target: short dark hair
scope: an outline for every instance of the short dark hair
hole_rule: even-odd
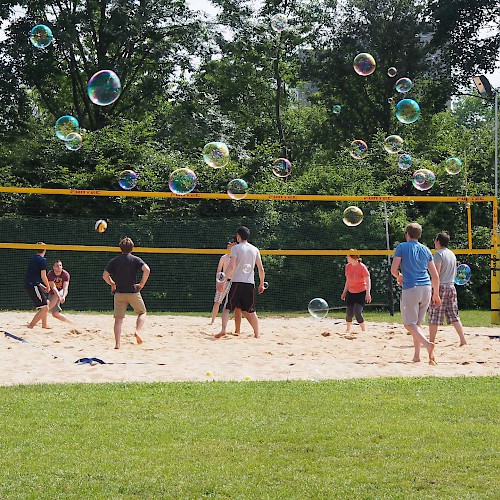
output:
[[[59,259],[58,259],[54,261],[53,265],[58,264],[56,263],[61,263],[62,265],[62,261]]]
[[[234,236],[229,238],[228,237],[227,244],[233,243],[236,243],[237,242],[237,238]]]
[[[122,253],[128,254],[132,252],[134,247],[134,243],[132,239],[128,237],[123,237],[125,238],[122,238],[119,244],[120,250],[121,248]]]
[[[412,239],[417,239],[417,240],[421,237],[422,233],[422,227],[417,223],[409,223],[406,228],[406,232],[410,237]]]
[[[243,241],[247,241],[249,239],[250,235],[250,230],[245,226],[241,226],[237,228],[236,233],[240,236]]]
[[[450,241],[450,237],[448,233],[446,232],[441,232],[436,236],[435,241],[438,241],[441,246],[444,247],[448,247],[449,241]]]
[[[41,254],[47,249],[42,247],[35,250],[36,255],[37,254]],[[40,241],[39,241],[35,244],[45,246],[45,243]]]

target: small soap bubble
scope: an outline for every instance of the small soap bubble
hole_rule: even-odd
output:
[[[395,89],[400,93],[406,93],[410,91],[413,87],[413,83],[411,79],[406,77],[405,77],[398,79],[395,85]]]
[[[350,153],[353,158],[357,159],[361,159],[365,157],[368,153],[368,147],[366,143],[362,140],[355,140],[351,143],[350,148]]]
[[[372,55],[365,53],[360,53],[355,57],[353,65],[356,73],[362,76],[366,76],[371,75],[375,71],[376,67],[376,62]]]
[[[398,165],[402,170],[406,170],[411,167],[412,163],[412,159],[410,155],[406,153],[399,155],[398,161]]]
[[[213,168],[221,168],[227,165],[229,161],[229,151],[228,147],[225,143],[221,142],[210,142],[204,146],[202,153],[204,162]]]
[[[224,272],[220,272],[216,274],[216,279],[217,283],[224,283],[226,280],[226,276]]]
[[[394,67],[389,67],[387,71],[388,76],[392,78],[393,77],[395,77],[397,73],[397,69]]]
[[[337,104],[333,106],[332,111],[335,114],[340,114],[342,110],[342,106]]]
[[[384,148],[388,153],[393,154],[398,153],[402,150],[403,146],[403,139],[398,135],[389,135],[384,141]]]
[[[462,167],[462,162],[459,158],[455,157],[449,157],[445,162],[445,168],[446,172],[452,175],[456,175],[457,174],[461,171]]]
[[[314,298],[309,302],[308,306],[308,310],[311,316],[316,319],[322,319],[326,317],[328,313],[329,309],[329,305],[328,305],[327,301],[321,298]]]
[[[227,192],[231,199],[240,200],[246,197],[248,190],[248,184],[245,180],[241,179],[233,179],[228,183],[227,188]]]
[[[421,113],[420,108],[417,102],[412,99],[403,99],[397,103],[396,108],[396,118],[402,123],[408,124],[414,122],[419,119]]]
[[[170,174],[169,181],[169,188],[172,193],[179,195],[184,195],[190,193],[195,188],[197,181],[197,177],[195,173],[191,170],[187,168],[181,168],[174,171]]]
[[[138,181],[138,175],[132,170],[125,170],[120,172],[118,178],[118,183],[121,188],[127,190],[131,190],[137,185]]]
[[[286,15],[281,13],[280,13],[273,15],[271,19],[271,26],[273,30],[279,33],[280,33],[288,28],[288,19]]]
[[[264,281],[262,285],[263,285],[263,289],[266,290],[269,288],[269,283],[266,281]]]
[[[71,132],[73,133],[70,133],[66,136],[65,145],[67,149],[71,151],[75,151],[79,150],[82,146],[83,142],[82,136],[75,132]]]
[[[278,158],[273,162],[272,169],[273,173],[276,177],[283,178],[290,176],[292,171],[292,167],[291,163],[288,159],[284,158]]]
[[[464,285],[468,283],[471,277],[471,270],[468,264],[460,264],[459,266],[458,264],[456,271],[456,275],[454,281],[457,285]]]
[[[79,124],[78,120],[74,117],[69,115],[64,115],[57,119],[55,126],[55,130],[56,136],[60,139],[64,141],[68,140],[68,136],[73,133],[79,133]]]
[[[359,207],[355,206],[349,206],[344,210],[343,215],[343,222],[348,226],[354,227],[360,225],[363,220],[364,215],[362,211]]]
[[[120,80],[116,73],[110,70],[103,70],[94,74],[88,82],[87,91],[90,100],[95,104],[101,106],[106,106],[111,104],[119,98],[122,89]]]
[[[108,225],[106,220],[104,219],[100,219],[98,220],[97,220],[94,227],[95,227],[95,231],[99,233],[104,233],[106,230]]]
[[[435,174],[431,170],[427,169],[420,169],[415,171],[412,179],[412,183],[415,188],[420,191],[425,191],[433,187],[435,180]]]
[[[47,25],[40,24],[33,27],[30,32],[30,40],[33,45],[38,48],[45,48],[51,44],[53,39],[53,35],[51,30]]]

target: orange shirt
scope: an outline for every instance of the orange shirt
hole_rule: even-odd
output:
[[[359,293],[367,290],[367,285],[366,280],[369,276],[369,272],[367,268],[363,263],[359,263],[355,265],[348,263],[345,270],[345,275],[347,280],[348,290],[351,293]]]

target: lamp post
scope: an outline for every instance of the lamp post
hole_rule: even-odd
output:
[[[473,79],[475,85],[479,93],[482,98],[487,98],[494,97],[495,117],[495,124],[494,128],[495,134],[495,152],[494,175],[494,195],[498,200],[498,92],[494,91],[488,79],[483,75],[476,75]]]

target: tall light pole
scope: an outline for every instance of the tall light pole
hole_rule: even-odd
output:
[[[495,124],[494,128],[495,138],[495,152],[494,175],[494,195],[498,200],[498,93],[492,87],[488,79],[483,75],[476,75],[473,79],[475,85],[479,93],[482,98],[489,98],[494,97],[495,117]]]

